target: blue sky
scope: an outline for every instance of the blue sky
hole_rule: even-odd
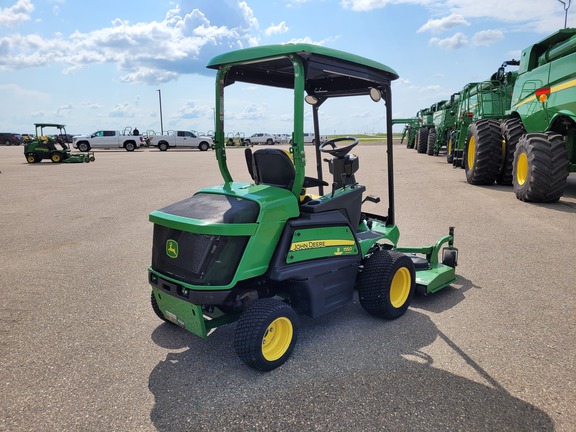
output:
[[[122,129],[127,126],[160,132],[159,93],[161,89],[164,129],[182,129],[202,131],[213,129],[214,71],[204,68],[209,59],[220,53],[244,47],[291,42],[314,43],[367,57],[393,67],[401,77],[393,83],[393,116],[411,118],[419,109],[446,98],[469,82],[488,79],[503,61],[518,57],[522,49],[564,26],[564,7],[556,0],[186,0],[178,2],[159,0],[81,2],[70,0],[0,0],[0,132],[33,133],[33,122],[65,122],[69,133],[89,133],[99,129]],[[288,92],[235,84],[227,97],[228,131],[249,134],[256,132],[291,133],[291,101]],[[322,106],[322,134],[377,132],[384,130],[383,115],[367,105],[368,101],[338,101]],[[576,26],[576,11],[570,10],[568,26]],[[307,129],[312,129],[311,121],[307,120]]]

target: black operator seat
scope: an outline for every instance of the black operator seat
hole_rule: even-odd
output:
[[[280,149],[267,148],[260,149],[252,153],[250,149],[245,150],[246,160],[250,174],[255,183],[269,185],[291,190],[295,180],[295,169],[291,159],[287,152]]]

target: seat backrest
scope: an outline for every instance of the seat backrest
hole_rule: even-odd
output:
[[[280,149],[266,148],[255,151],[252,156],[252,170],[251,174],[256,184],[265,184],[291,190],[295,179],[295,169],[291,159],[287,152]]]

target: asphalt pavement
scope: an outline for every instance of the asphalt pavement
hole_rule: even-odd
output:
[[[510,187],[467,185],[463,170],[448,165],[444,156],[421,155],[397,143],[395,153],[396,221],[400,229],[400,246],[431,245],[453,225],[459,252],[458,279],[453,285],[433,295],[416,297],[406,315],[394,321],[379,320],[366,314],[357,301],[318,319],[302,317],[300,340],[287,364],[267,374],[251,370],[239,360],[232,347],[234,324],[221,327],[205,341],[157,318],[151,309],[147,270],[151,260],[152,225],[148,213],[190,196],[201,187],[222,182],[213,151],[179,150],[96,151],[96,162],[85,164],[26,163],[20,147],[0,147],[0,431],[493,431],[576,431],[576,346],[574,236],[576,205],[576,175],[572,174],[564,197],[556,204],[528,204],[516,199]],[[365,203],[367,212],[385,214],[387,207],[385,146],[361,143],[354,151],[360,158],[359,182],[366,185],[369,194],[382,196],[379,204]],[[232,149],[227,154],[233,177],[248,180],[242,149]],[[311,151],[307,166],[313,176],[315,167]]]

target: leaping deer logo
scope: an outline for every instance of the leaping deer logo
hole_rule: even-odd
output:
[[[178,256],[178,244],[175,240],[171,239],[168,239],[166,243],[166,254],[171,258],[177,258]]]

